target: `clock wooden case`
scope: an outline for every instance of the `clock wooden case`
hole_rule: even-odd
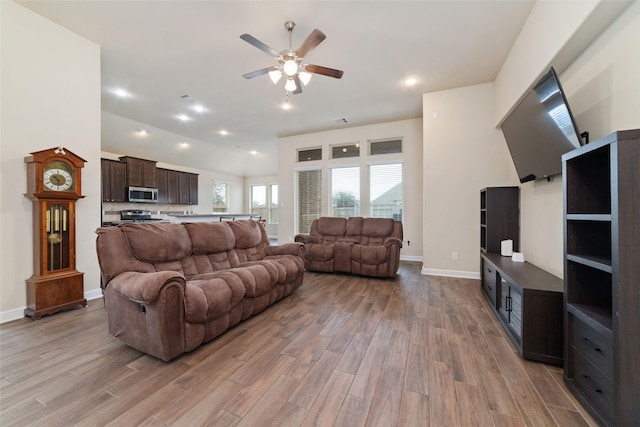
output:
[[[32,153],[24,159],[27,164],[27,193],[24,195],[33,201],[33,274],[27,281],[27,305],[25,315],[34,319],[67,308],[88,305],[84,296],[83,273],[76,270],[76,203],[81,197],[81,171],[86,161],[65,148],[58,147]]]

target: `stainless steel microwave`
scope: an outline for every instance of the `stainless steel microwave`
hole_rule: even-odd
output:
[[[139,202],[158,203],[158,189],[154,188],[132,187],[128,187],[128,202]]]

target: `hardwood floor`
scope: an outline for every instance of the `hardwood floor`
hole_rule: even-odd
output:
[[[481,296],[479,281],[420,275],[420,263],[403,262],[395,281],[305,272],[305,284],[285,299],[196,350],[167,363],[133,350],[107,334],[103,300],[90,300],[88,308],[66,311],[34,321],[25,319],[0,325],[0,426],[46,425],[175,426],[524,426],[585,426],[596,425],[564,387],[561,369],[521,359]]]

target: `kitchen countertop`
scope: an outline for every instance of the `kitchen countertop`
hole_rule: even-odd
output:
[[[214,221],[218,221],[222,217],[233,217],[237,220],[242,219],[250,219],[253,214],[241,214],[225,213],[221,213],[199,214],[196,213],[192,214],[173,214],[169,215],[171,222],[176,223],[184,222],[189,221],[197,222]]]
[[[172,214],[168,216],[179,217],[218,217],[223,216],[244,217],[249,217],[253,215],[251,214],[244,214],[222,213],[208,213],[202,214],[195,213],[191,214]]]

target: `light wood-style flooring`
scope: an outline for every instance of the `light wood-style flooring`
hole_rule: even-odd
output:
[[[88,308],[66,311],[34,321],[25,319],[0,325],[0,426],[103,426],[384,426],[590,426],[595,424],[563,385],[561,368],[523,360],[516,352],[481,294],[479,281],[420,275],[420,263],[403,262],[397,279],[387,280],[306,272],[304,284],[290,296],[192,352],[167,363],[133,350],[108,334],[102,300],[90,301]]]

